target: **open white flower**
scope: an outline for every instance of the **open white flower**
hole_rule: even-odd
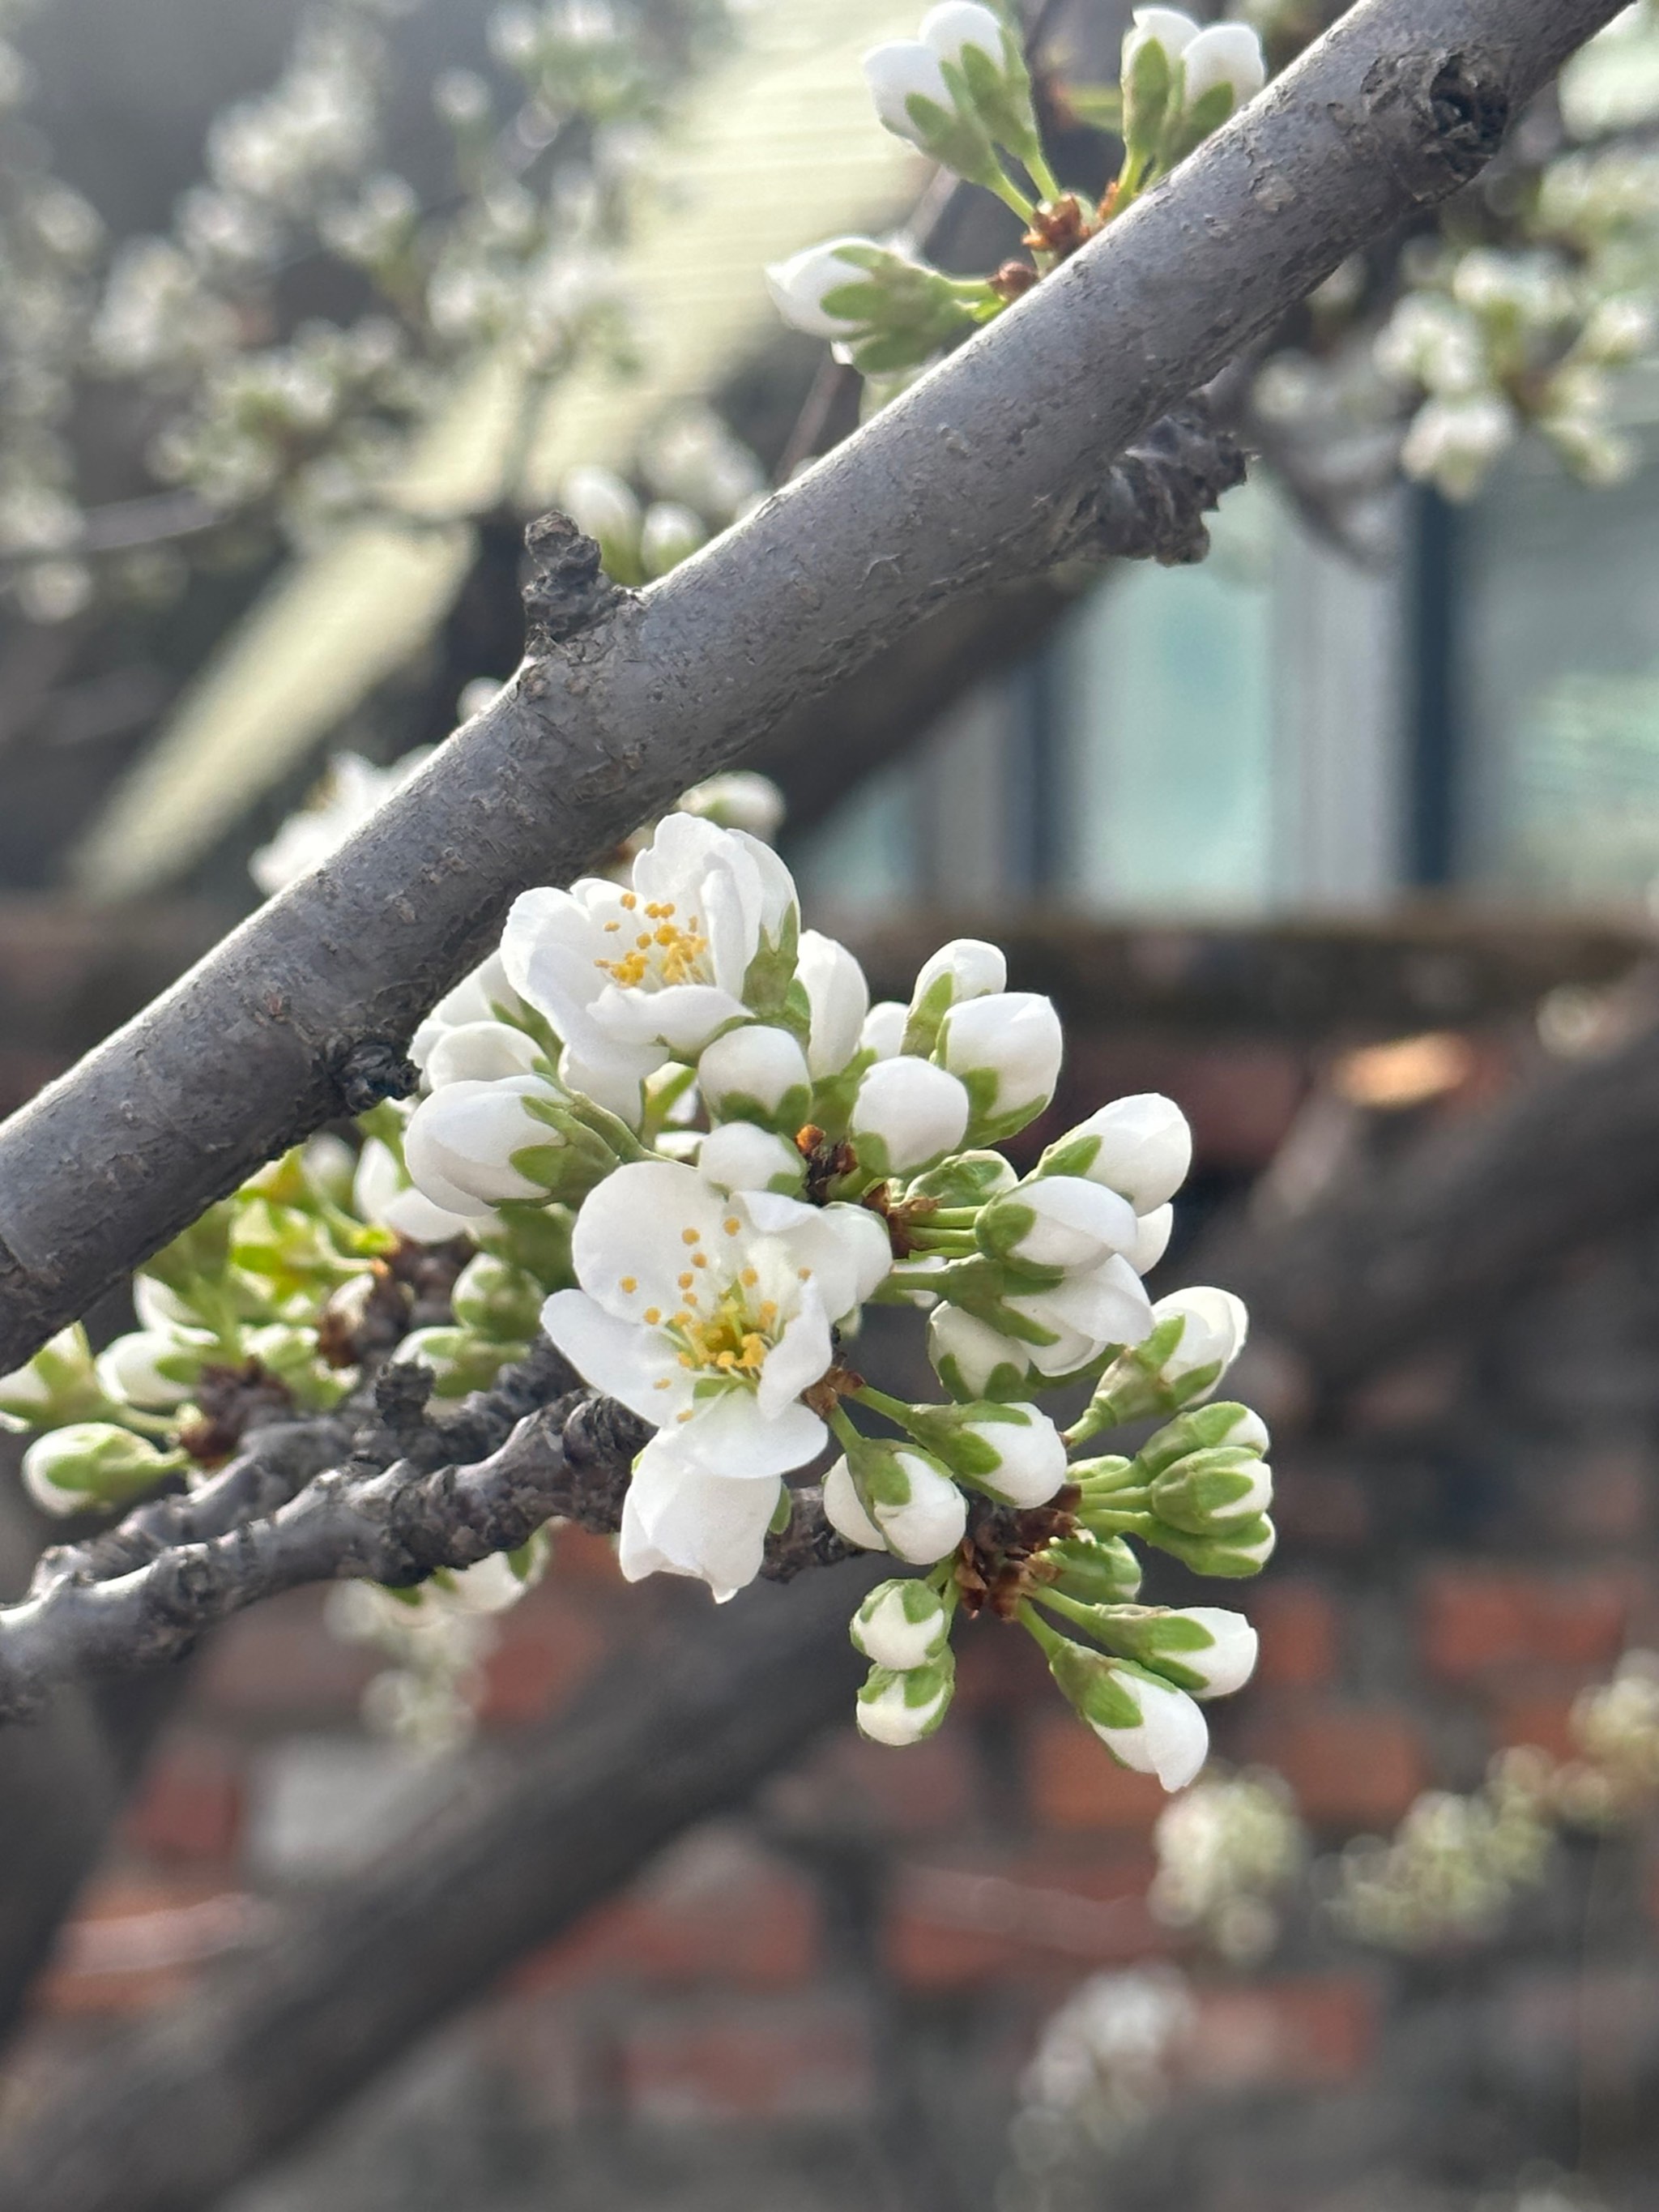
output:
[[[623,1578],[635,1582],[659,1571],[704,1580],[720,1603],[753,1580],[762,1564],[765,1538],[778,1498],[775,1482],[713,1473],[699,1461],[680,1452],[677,1437],[659,1431],[638,1458],[624,1502],[618,1556]]]
[[[832,1364],[831,1324],[866,1300],[891,1265],[885,1229],[866,1208],[841,1206],[817,1208],[770,1193],[717,1191],[694,1170],[667,1161],[623,1165],[584,1200],[573,1236],[573,1260],[580,1289],[556,1291],[542,1310],[544,1328],[587,1381],[673,1437],[677,1463],[694,1462],[708,1474],[761,1482],[809,1461],[825,1441],[825,1425],[799,1399]]]
[[[745,1016],[752,967],[763,954],[780,961],[796,924],[797,896],[787,870],[769,848],[745,833],[677,813],[659,823],[653,842],[635,860],[629,888],[601,878],[583,878],[568,890],[542,888],[523,894],[511,910],[502,941],[501,961],[512,986],[545,1016],[568,1047],[561,1079],[613,1107],[617,1089],[631,1089],[671,1054],[696,1054],[726,1025]]]
[[[806,1059],[813,1079],[820,1081],[840,1073],[857,1054],[869,1006],[868,985],[858,960],[844,945],[820,933],[808,929],[800,935],[797,975],[806,994],[811,1017]]]

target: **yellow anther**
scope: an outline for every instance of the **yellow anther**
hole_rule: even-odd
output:
[[[643,1319],[646,1324],[653,1327],[658,1325],[661,1320],[661,1312],[659,1308],[653,1306],[645,1310]]]
[[[614,919],[605,922],[603,927],[605,933],[619,933],[623,926],[621,922]]]
[[[672,1377],[664,1376],[656,1380],[653,1383],[653,1389],[659,1391],[665,1390],[672,1387]]]
[[[697,1362],[691,1353],[683,1352],[678,1357],[678,1363],[681,1366],[689,1370],[696,1368]]]
[[[730,1236],[738,1236],[741,1231],[741,1222],[738,1217],[727,1217],[722,1224],[725,1233]]]
[[[811,1279],[812,1272],[810,1267],[803,1267],[797,1270],[799,1279],[804,1282],[808,1281]]]
[[[624,908],[631,911],[638,906],[637,894],[628,890],[621,895],[620,902]]]
[[[689,1311],[682,1310],[675,1316],[672,1325],[678,1328],[684,1328],[689,1326],[693,1317]]]
[[[693,1263],[695,1268],[706,1268],[709,1263],[707,1255],[702,1251],[697,1251],[693,1255]]]
[[[701,1232],[694,1227],[686,1227],[682,1231],[682,1241],[690,1247],[701,1242]]]
[[[620,1287],[623,1292],[631,1295],[638,1290],[637,1279],[630,1275],[620,1279]]]
[[[635,948],[644,952],[650,948],[653,941],[652,934],[648,933],[642,933],[635,938]]]
[[[747,1288],[752,1288],[757,1285],[759,1279],[758,1272],[751,1267],[743,1271],[740,1279],[741,1284]]]
[[[687,1409],[679,1413],[677,1416],[677,1421],[680,1424],[690,1422],[693,1418],[693,1413],[691,1409]]]
[[[688,1271],[680,1274],[678,1279],[679,1287],[684,1291],[690,1291],[695,1284],[696,1277],[692,1272]]]

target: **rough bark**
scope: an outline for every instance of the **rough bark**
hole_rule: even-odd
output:
[[[329,864],[271,902],[163,999],[0,1130],[0,1365],[10,1366],[255,1166],[328,1116],[398,1081],[404,1044],[422,1010],[489,945],[508,898],[528,882],[564,878],[697,776],[746,757],[801,699],[823,695],[940,603],[1050,569],[1094,529],[1110,462],[1365,240],[1460,187],[1495,151],[1509,118],[1578,43],[1616,14],[1620,0],[1365,0],[1173,178],[883,414],[701,556],[641,596],[602,591],[570,534],[532,531],[530,657],[495,706],[467,727]]]
[[[195,2212],[276,2155],[533,1946],[553,1938],[642,1869],[663,1845],[696,1821],[744,1799],[757,1783],[846,1712],[862,1666],[847,1641],[846,1617],[875,1571],[866,1565],[781,1595],[754,1591],[718,1613],[697,1598],[670,1607],[674,1626],[600,1685],[573,1718],[513,1751],[453,1797],[428,1828],[375,1866],[287,1912],[276,1935],[218,1973],[196,2000],[143,2027],[97,2063],[94,2081],[38,2116],[0,2150],[0,2202],[40,2212]]]

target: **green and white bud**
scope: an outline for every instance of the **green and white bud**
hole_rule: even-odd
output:
[[[404,1163],[414,1184],[433,1204],[459,1215],[482,1216],[502,1202],[550,1199],[575,1204],[618,1165],[619,1154],[562,1088],[528,1073],[488,1082],[465,1080],[451,1083],[423,1100],[410,1121],[404,1138]]]
[[[206,1334],[144,1330],[118,1337],[97,1359],[97,1376],[106,1398],[147,1411],[169,1411],[194,1395],[203,1369],[216,1351],[216,1340]]]
[[[1130,163],[1138,173],[1153,163],[1173,115],[1178,112],[1176,90],[1181,58],[1199,34],[1198,24],[1179,11],[1161,6],[1137,9],[1122,47],[1121,81],[1123,107],[1123,137]]]
[[[1248,1333],[1248,1313],[1234,1294],[1209,1285],[1172,1294],[1152,1305],[1152,1330],[1117,1358],[1102,1376],[1085,1419],[1085,1434],[1150,1415],[1166,1414],[1208,1397],[1242,1350]]]
[[[1265,1456],[1271,1441],[1265,1424],[1252,1409],[1232,1401],[1217,1401],[1188,1409],[1149,1437],[1135,1455],[1133,1464],[1140,1480],[1149,1480],[1193,1453],[1226,1447]]]
[[[707,542],[708,532],[701,517],[688,507],[676,501],[653,501],[644,514],[639,541],[639,558],[645,575],[653,580],[665,574],[693,555]]]
[[[607,573],[630,580],[640,574],[640,541],[643,519],[639,500],[626,481],[611,471],[596,465],[580,465],[568,471],[560,488],[560,506],[583,532],[598,542]]]
[[[975,114],[992,139],[1023,160],[1040,158],[1042,149],[1034,112],[1030,76],[1019,43],[1006,22],[989,8],[972,0],[944,0],[926,15],[919,28],[919,40],[936,54],[958,103]]]
[[[1208,126],[1213,128],[1261,93],[1267,81],[1266,62],[1259,34],[1246,23],[1227,22],[1209,25],[1188,44],[1182,58],[1182,85],[1184,110],[1194,118],[1206,100],[1218,109]],[[1224,103],[1216,103],[1214,94],[1224,87],[1229,96]]]
[[[902,1049],[924,1056],[933,1053],[945,1015],[959,1001],[1005,992],[1006,981],[1006,960],[1000,948],[985,940],[958,939],[945,944],[925,963],[917,976],[907,1016]]]
[[[423,1070],[428,1088],[434,1091],[459,1081],[492,1082],[535,1072],[539,1057],[536,1043],[524,1030],[498,1021],[488,1020],[459,1024],[442,1030],[433,1043]]]
[[[1172,1100],[1156,1093],[1131,1096],[1108,1103],[1045,1149],[1035,1172],[1039,1176],[1081,1176],[1121,1194],[1139,1215],[1149,1216],[1171,1199],[1185,1180],[1192,1161],[1192,1135],[1187,1119]]]
[[[1195,1778],[1208,1754],[1208,1732],[1202,1711],[1190,1696],[1130,1662],[1122,1662],[1058,1637],[1042,1638],[1052,1673],[1063,1693],[1119,1763],[1134,1771],[1153,1773],[1167,1791],[1181,1789]]]
[[[1064,1485],[1068,1474],[1066,1446],[1054,1421],[1033,1403],[981,1402],[945,1407],[912,1407],[908,1423],[918,1439],[952,1472],[1017,1508],[1029,1509],[1048,1503]]]
[[[798,1198],[804,1186],[805,1164],[797,1148],[785,1138],[746,1121],[734,1121],[714,1128],[704,1138],[697,1155],[698,1173],[709,1183],[726,1191],[767,1191]]]
[[[896,1579],[879,1585],[868,1595],[852,1619],[849,1632],[854,1647],[880,1668],[902,1674],[933,1662],[949,1641],[951,1615],[939,1593],[920,1579]]]
[[[84,1328],[77,1322],[57,1334],[25,1365],[0,1379],[0,1425],[13,1430],[52,1427],[87,1419],[106,1409],[107,1399],[99,1379]]]
[[[902,1052],[909,1010],[897,1000],[884,1000],[872,1005],[860,1030],[860,1050],[870,1052],[876,1060],[891,1060]]]
[[[864,1440],[851,1455],[839,1460],[826,1476],[823,1491],[826,1517],[848,1540],[870,1549],[872,1532],[882,1547],[913,1565],[933,1565],[955,1550],[966,1531],[966,1500],[941,1462],[913,1447]]]
[[[539,1326],[539,1315],[545,1291],[532,1276],[495,1255],[480,1251],[466,1265],[454,1284],[450,1302],[458,1324],[486,1340],[523,1343],[533,1340]]]
[[[1121,1606],[1102,1610],[1095,1632],[1107,1647],[1134,1660],[1182,1690],[1200,1698],[1231,1694],[1243,1686],[1255,1671],[1258,1653],[1258,1634],[1243,1615],[1225,1609],[1204,1607],[1180,1609]]]
[[[936,1053],[944,1066],[963,1082],[972,1103],[971,1139],[979,1144],[994,1143],[1025,1127],[1052,1099],[1065,1049],[1060,1018],[1050,1000],[1038,994],[1006,992],[958,1002],[945,1014]]]
[[[186,1463],[183,1452],[166,1452],[126,1429],[100,1422],[70,1424],[36,1438],[23,1456],[21,1472],[24,1486],[37,1505],[51,1515],[64,1516],[94,1509],[120,1504],[152,1489],[165,1475]]]
[[[1194,1537],[1161,1522],[1147,1532],[1146,1540],[1181,1561],[1197,1575],[1218,1579],[1247,1579],[1259,1573],[1276,1548],[1276,1531],[1271,1519],[1262,1515],[1231,1524],[1211,1535]]]
[[[985,1206],[974,1227],[976,1242],[988,1257],[1016,1267],[1062,1275],[1094,1268],[1109,1256],[1132,1253],[1137,1242],[1139,1221],[1128,1202],[1114,1191],[1080,1177],[1052,1176],[1030,1181]]]
[[[1028,1387],[1032,1370],[1028,1347],[955,1306],[942,1303],[928,1316],[927,1355],[943,1386],[959,1401],[1017,1399]]]
[[[391,1358],[397,1364],[419,1364],[434,1373],[435,1395],[441,1399],[458,1399],[476,1389],[489,1389],[505,1364],[527,1357],[529,1343],[482,1338],[462,1328],[433,1327],[413,1331],[401,1340]]]
[[[880,1665],[874,1668],[858,1693],[854,1713],[860,1733],[872,1741],[896,1747],[911,1745],[933,1734],[942,1722],[954,1692],[954,1662],[948,1646],[936,1658],[924,1665],[900,1672]]]
[[[1090,1605],[1120,1605],[1135,1600],[1144,1576],[1139,1558],[1121,1535],[1099,1536],[1082,1533],[1044,1546],[1041,1557],[1048,1580],[1060,1594]]]
[[[969,1110],[969,1092],[955,1076],[924,1060],[903,1056],[877,1061],[861,1078],[851,1112],[849,1138],[861,1168],[874,1179],[906,1174],[926,1168],[961,1145],[967,1129]]]
[[[1013,1189],[1018,1182],[1014,1170],[1003,1154],[993,1151],[975,1150],[958,1153],[908,1183],[903,1194],[908,1200],[931,1200],[938,1208],[957,1210],[979,1207]],[[916,1225],[926,1230],[925,1216]]]
[[[796,1038],[783,1028],[747,1023],[726,1032],[706,1047],[697,1060],[697,1082],[711,1115],[721,1121],[744,1121],[778,1133],[799,1129],[809,1117],[812,1085],[806,1056]]]
[[[838,357],[871,374],[920,365],[985,319],[995,301],[988,288],[952,279],[905,254],[866,238],[845,237],[813,246],[764,270],[768,286],[780,314],[795,327],[832,342]]]
[[[806,1059],[814,1082],[823,1082],[842,1073],[860,1051],[861,1030],[869,1010],[869,987],[859,962],[842,944],[810,928],[800,934],[796,975],[806,995],[810,1016]]]
[[[961,110],[939,54],[921,40],[890,42],[870,51],[863,58],[865,78],[882,125],[963,178],[995,188],[1001,174],[990,136],[976,114]]]
[[[1273,1502],[1272,1468],[1256,1453],[1239,1447],[1223,1446],[1192,1453],[1158,1475],[1149,1486],[1150,1504],[1159,1519],[1188,1534],[1208,1537],[1263,1514]]]

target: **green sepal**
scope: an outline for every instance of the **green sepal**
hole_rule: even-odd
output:
[[[793,903],[785,908],[777,940],[763,940],[748,966],[739,995],[747,1007],[757,1015],[770,1019],[786,1010],[790,985],[795,978],[799,956],[799,915]]]
[[[917,1177],[905,1187],[904,1198],[931,1200],[941,1209],[956,1210],[984,1205],[1015,1188],[1016,1176],[1011,1164],[999,1152],[981,1149],[957,1153]]]
[[[1140,1446],[1134,1458],[1146,1480],[1151,1480],[1190,1454],[1224,1444],[1230,1431],[1243,1418],[1248,1417],[1249,1409],[1237,1402],[1218,1401],[1190,1408],[1158,1430]],[[1237,1446],[1231,1448],[1249,1450],[1249,1447]]]
[[[1133,1601],[1141,1587],[1143,1571],[1139,1559],[1121,1534],[1098,1537],[1084,1534],[1061,1539],[1045,1547],[1040,1556],[1044,1578],[1061,1594],[1088,1604],[1119,1604]]]

